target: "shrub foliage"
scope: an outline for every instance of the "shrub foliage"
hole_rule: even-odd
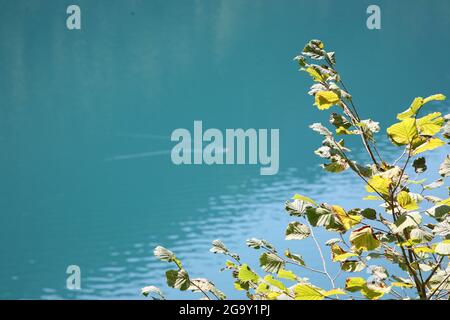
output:
[[[326,51],[323,43],[318,40],[311,40],[294,60],[299,64],[300,69],[311,76],[313,83],[308,93],[314,98],[314,105],[320,110],[332,110],[329,120],[332,130],[319,123],[312,124],[310,128],[323,137],[322,145],[314,152],[325,161],[322,166],[325,171],[335,173],[350,170],[364,182],[367,195],[364,199],[378,205],[378,211],[370,207],[346,209],[336,204],[318,203],[306,196],[297,194],[285,204],[286,212],[295,219],[286,227],[284,239],[298,241],[312,237],[322,262],[321,268],[315,268],[306,263],[301,255],[287,250],[280,252],[271,244],[263,239],[249,239],[246,244],[253,249],[262,251],[259,259],[261,271],[257,271],[241,260],[239,255],[229,250],[221,240],[214,240],[210,251],[228,258],[223,269],[231,272],[235,289],[245,291],[248,299],[286,299],[309,300],[336,299],[379,299],[383,297],[398,299],[449,299],[450,285],[450,198],[442,199],[432,194],[437,188],[447,187],[445,179],[450,176],[450,155],[446,156],[439,168],[440,179],[427,184],[419,177],[427,170],[426,153],[443,146],[448,147],[450,135],[450,116],[431,111],[429,102],[442,100],[446,97],[441,94],[415,98],[407,109],[397,115],[397,122],[386,129],[388,139],[400,149],[398,159],[391,163],[386,162],[378,150],[375,137],[380,131],[379,123],[369,119],[361,119],[351,95],[347,90],[336,68],[335,53]],[[173,265],[166,273],[168,287],[197,292],[205,299],[225,299],[226,295],[207,279],[191,277],[178,258],[168,249],[159,246],[153,251],[156,257]],[[370,160],[368,164],[358,163],[352,158],[343,138],[350,135],[358,136]],[[320,288],[308,279],[301,277],[302,268],[328,278],[329,288]],[[315,228],[323,228],[336,234],[335,238],[328,239],[322,247],[314,233]],[[162,292],[154,286],[142,288],[142,293],[155,299],[164,299]],[[326,268],[329,263],[339,264],[339,272],[333,275]],[[345,285],[339,288],[336,284],[340,277],[345,277]],[[367,278],[352,275],[367,269]]]

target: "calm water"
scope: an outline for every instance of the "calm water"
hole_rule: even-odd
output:
[[[82,9],[82,31],[68,31],[65,26],[67,1],[0,1],[0,258],[0,298],[125,298],[138,299],[140,287],[151,284],[161,286],[170,299],[183,297],[174,290],[167,289],[163,280],[166,264],[158,262],[151,253],[158,243],[173,249],[195,276],[210,278],[232,298],[243,298],[232,287],[229,274],[217,272],[225,258],[207,252],[213,239],[220,238],[247,261],[257,265],[257,253],[245,247],[245,238],[264,237],[277,245],[300,253],[313,265],[320,265],[310,242],[286,242],[282,236],[285,226],[291,219],[283,212],[284,201],[296,193],[304,193],[319,201],[336,203],[348,208],[363,205],[361,185],[351,174],[323,175],[313,151],[322,140],[306,127],[313,122],[326,121],[327,115],[314,110],[311,98],[306,95],[310,80],[298,71],[292,59],[310,38],[320,38],[337,53],[338,67],[351,90],[362,114],[378,120],[385,127],[394,120],[394,115],[408,106],[413,97],[441,92],[450,94],[449,29],[450,1],[377,1],[382,10],[382,30],[370,31],[365,27],[367,1],[253,1],[235,0],[213,1],[75,1]],[[192,128],[194,120],[202,120],[205,128],[280,128],[280,172],[274,176],[259,176],[258,166],[174,166],[170,159],[170,133],[177,128]],[[74,292],[65,288],[67,265],[78,264],[82,271],[82,290]],[[438,164],[447,150],[441,149],[428,167]],[[432,106],[444,112],[450,109],[446,102]],[[327,285],[324,280],[302,272],[320,285]],[[382,145],[392,159],[397,155]]]

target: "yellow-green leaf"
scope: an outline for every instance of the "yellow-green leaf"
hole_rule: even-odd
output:
[[[382,177],[378,175],[375,175],[368,180],[368,184],[366,187],[366,191],[369,192],[374,193],[372,192],[377,192],[384,195],[388,195],[389,193],[389,188],[392,182],[392,180],[387,178]]]
[[[326,297],[334,295],[344,295],[347,293],[340,289],[334,289],[327,291],[321,293]]]
[[[440,100],[444,100],[446,99],[445,95],[441,94],[436,94],[428,97],[424,99],[423,97],[416,97],[409,108],[403,112],[397,115],[397,119],[402,120],[415,116],[419,109],[425,104],[431,101]]]
[[[392,282],[391,285],[395,287],[409,288],[413,288],[414,286],[414,285],[410,283],[398,282]]]
[[[299,200],[310,203],[317,206],[317,203],[308,197],[298,194],[295,194],[292,199],[295,200]]]
[[[397,115],[397,119],[399,120],[403,120],[411,117],[414,116],[423,104],[423,98],[421,97],[416,97],[413,101],[409,108],[403,112]]]
[[[342,126],[341,126],[336,129],[336,132],[338,135],[343,134],[348,135],[352,134],[356,134],[355,132],[351,131],[346,128]]]
[[[345,230],[349,230],[352,226],[359,224],[362,219],[362,216],[355,215],[351,215],[345,212],[345,210],[341,207],[337,205],[332,205],[332,210],[334,214],[341,223],[344,226]]]
[[[433,112],[421,118],[417,119],[416,124],[418,128],[421,135],[432,136],[438,133],[441,129],[443,124],[444,124],[444,120],[441,116],[441,112]]]
[[[286,288],[284,284],[281,281],[274,279],[271,275],[267,275],[264,277],[264,281],[271,285],[276,287],[280,289],[281,290],[286,290]]]
[[[270,286],[268,284],[264,283],[260,283],[257,288],[256,291],[258,293],[266,293],[270,292]]]
[[[324,82],[325,80],[320,73],[313,68],[311,67],[309,67],[305,69],[301,69],[303,70],[309,74],[313,79],[315,81],[320,82]]]
[[[364,196],[363,200],[382,200],[384,199],[378,196],[373,195],[369,195],[365,197]]]
[[[277,275],[278,277],[278,278],[290,280],[296,281],[297,277],[291,270],[280,269]]]
[[[360,291],[366,283],[366,280],[360,277],[354,277],[350,278],[347,278],[345,284],[345,288],[347,291],[354,292]]]
[[[334,92],[332,91],[321,91],[315,94],[315,105],[321,110],[329,109],[332,106],[338,103],[340,100],[339,96]]]
[[[294,289],[295,295],[295,299],[298,300],[322,300],[324,299],[324,295],[314,288],[308,285],[304,284],[298,284]]]
[[[423,100],[423,104],[425,104],[431,101],[441,101],[446,99],[446,96],[442,94],[434,94],[436,95],[432,95],[428,97]]]
[[[409,211],[418,209],[419,207],[416,201],[410,196],[408,192],[404,191],[401,191],[397,196],[397,201],[402,208]]]
[[[416,246],[418,247],[414,247],[413,250],[416,253],[434,253],[434,249],[432,246],[431,248],[426,246]]]
[[[385,293],[385,291],[383,290],[377,290],[370,288],[366,283],[361,290],[361,294],[367,298],[371,300],[377,300],[382,297]]]
[[[242,264],[244,265],[240,266],[238,274],[238,279],[243,282],[247,282],[249,281],[256,282],[259,278],[259,276],[254,272],[253,272],[247,264]]]
[[[353,231],[350,235],[350,242],[359,250],[369,251],[378,248],[380,245],[380,241],[374,236],[372,228],[369,226],[365,226],[360,228]]]
[[[387,130],[388,135],[393,142],[397,145],[403,145],[410,144],[418,135],[417,126],[416,128],[415,119],[409,118],[404,120],[389,127]]]
[[[413,155],[416,155],[425,151],[432,150],[437,148],[445,144],[445,142],[438,138],[430,138],[424,143],[420,145],[414,149]]]
[[[281,292],[271,292],[266,295],[269,300],[276,300],[278,297],[279,296],[281,295]]]

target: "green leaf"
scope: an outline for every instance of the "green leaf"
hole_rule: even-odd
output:
[[[347,162],[342,158],[338,159],[340,160],[331,161],[333,162],[326,164],[322,164],[321,167],[325,169],[325,171],[329,172],[338,173],[344,171],[349,168],[349,166]]]
[[[167,270],[166,275],[167,285],[176,289],[183,291],[187,290],[190,286],[191,285],[188,274],[185,270],[181,269],[182,270]]]
[[[295,194],[293,198],[291,199],[295,200],[299,200],[310,203],[316,206],[317,206],[317,203],[311,199],[305,196],[299,194]]]
[[[376,210],[375,210],[371,208],[367,208],[363,210],[362,210],[360,214],[364,217],[371,220],[375,220],[376,218]]]
[[[259,261],[260,261],[260,265],[264,271],[271,273],[276,273],[282,268],[284,268],[284,263],[283,259],[282,259],[276,255],[270,252],[268,253],[264,253],[260,256]]]
[[[306,238],[309,237],[309,236],[311,232],[308,226],[303,224],[299,222],[293,222],[289,223],[287,228],[285,232],[285,239],[288,240],[301,240]]]
[[[234,286],[236,290],[241,291],[248,291],[250,287],[249,282],[245,282],[237,281],[235,283],[234,281]]]
[[[405,229],[410,228],[414,228],[419,227],[421,222],[422,222],[422,218],[420,214],[416,212],[412,212],[401,215],[393,224],[392,231],[396,234],[403,233]]]
[[[387,130],[388,135],[393,142],[397,145],[404,145],[411,144],[412,142],[418,135],[417,126],[416,128],[415,120],[411,118],[408,118],[404,120],[389,127]]]
[[[338,262],[347,260],[348,258],[358,256],[358,254],[350,252],[346,252],[346,253],[341,254],[334,257],[333,261]]]
[[[347,129],[351,127],[352,126],[350,122],[343,116],[339,114],[335,113],[331,113],[329,122],[337,128],[343,127],[343,128]]]
[[[295,281],[297,278],[297,276],[290,270],[280,269],[278,272],[277,277],[283,279],[291,280]]]
[[[347,291],[354,292],[360,291],[365,285],[366,284],[366,280],[360,277],[350,277],[352,278],[347,278],[345,284],[345,288]]]
[[[280,281],[275,279],[270,275],[266,275],[263,280],[271,285],[276,287],[281,290],[286,290],[286,288],[284,284]]]
[[[269,293],[270,291],[270,286],[268,284],[264,283],[260,283],[257,288],[256,291],[258,293]]]
[[[259,278],[259,276],[254,272],[251,269],[247,264],[244,264],[240,266],[238,274],[238,279],[242,282],[249,282],[249,281],[253,282],[257,282]]]
[[[356,249],[365,251],[369,251],[374,250],[380,246],[380,241],[374,236],[372,228],[369,226],[365,226],[360,228],[353,231],[352,232],[350,236],[350,242],[354,245]]]
[[[428,215],[434,218],[439,221],[441,220],[450,213],[450,206],[448,205],[442,204],[439,202],[438,204],[430,208],[425,211]]]
[[[435,249],[435,253],[436,253],[443,256],[449,256],[450,254],[450,240],[443,240],[442,242],[438,243]]]
[[[295,286],[294,290],[295,294],[295,299],[298,300],[322,300],[324,299],[324,295],[314,288],[308,285],[304,284],[300,284],[296,286]]]
[[[382,297],[385,293],[385,290],[379,290],[373,289],[366,284],[363,287],[361,290],[361,294],[367,298],[371,300],[377,300]]]
[[[305,265],[305,263],[303,257],[300,255],[291,253],[290,250],[285,250],[284,254],[285,254],[286,257],[294,261],[303,266]]]
[[[316,93],[314,106],[315,105],[317,106],[319,110],[323,110],[328,109],[339,102],[340,100],[339,96],[334,92],[332,91],[323,91]]]
[[[365,264],[362,262],[358,260],[347,260],[342,263],[341,268],[343,271],[350,272],[359,272],[365,269]]]

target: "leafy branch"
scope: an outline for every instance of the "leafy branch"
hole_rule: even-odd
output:
[[[336,109],[330,115],[331,130],[320,123],[311,124],[311,129],[323,136],[322,145],[314,152],[326,162],[321,165],[326,172],[339,173],[349,169],[364,182],[367,195],[364,199],[379,205],[377,210],[372,207],[345,209],[340,206],[317,202],[305,196],[298,194],[284,204],[287,213],[296,219],[288,224],[285,233],[285,240],[302,241],[310,237],[314,243],[321,261],[321,269],[307,265],[300,254],[285,250],[282,254],[266,240],[254,238],[247,240],[247,245],[256,250],[262,249],[258,265],[266,275],[259,275],[235,253],[231,252],[220,240],[214,240],[210,251],[230,258],[223,269],[231,272],[236,290],[244,291],[249,299],[289,299],[308,300],[337,299],[339,295],[374,300],[389,294],[396,299],[448,299],[450,291],[450,198],[441,199],[429,193],[444,186],[444,180],[450,176],[450,155],[446,156],[438,171],[441,178],[425,185],[425,179],[417,180],[427,169],[425,153],[447,145],[450,138],[450,115],[443,115],[439,112],[431,112],[422,117],[418,115],[429,104],[446,99],[445,95],[437,94],[425,98],[417,96],[408,108],[397,115],[397,122],[386,128],[387,136],[394,146],[402,148],[401,155],[391,163],[385,162],[376,145],[376,136],[381,130],[378,122],[361,118],[353,99],[336,68],[335,52],[327,52],[321,40],[310,40],[295,59],[301,70],[310,75],[313,81],[308,94],[314,97],[314,105],[320,110]],[[209,280],[200,278],[192,279],[172,252],[162,247],[156,247],[155,254],[160,260],[175,264],[178,269],[165,272],[168,286],[184,291],[189,290],[201,293],[205,299],[225,299],[225,295]],[[349,157],[351,151],[342,137],[358,135],[371,163],[361,164]],[[339,265],[339,271],[334,276],[329,273],[325,252],[314,232],[314,228],[323,228],[339,236],[325,242],[331,262]],[[323,289],[286,267],[294,267],[301,272],[306,270],[327,278],[332,286],[330,290]],[[142,289],[142,293],[158,299],[164,297],[159,289],[150,286]],[[386,268],[378,264],[371,264],[377,259],[397,267],[395,274],[390,274]],[[336,281],[343,273],[348,275],[342,288],[336,287]],[[356,276],[364,269],[370,274],[368,278]],[[416,176],[412,181],[408,174],[413,168]]]

